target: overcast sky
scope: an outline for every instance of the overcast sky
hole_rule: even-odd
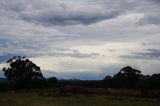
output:
[[[112,75],[118,72],[123,66],[129,65],[137,69],[141,70],[143,74],[160,73],[160,0],[0,0],[0,68],[4,67],[7,59],[15,55],[25,56],[41,67],[42,71],[45,76],[55,76],[59,78],[68,78],[91,79],[101,79],[106,75]],[[2,72],[0,76],[4,76]]]

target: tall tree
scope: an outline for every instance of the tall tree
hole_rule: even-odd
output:
[[[133,67],[127,66],[123,68],[120,70],[121,71],[117,73],[113,78],[117,84],[117,85],[121,85],[120,84],[124,87],[134,87],[135,85],[136,84],[137,84],[140,79],[141,73],[141,71],[136,69],[131,68]]]
[[[45,78],[43,76],[42,74],[39,66],[38,66],[28,59],[27,59],[24,57],[18,56],[14,56],[14,57],[8,60],[7,63],[8,64],[10,65],[7,67],[5,67],[3,68],[4,74],[7,78],[10,81],[15,82],[21,86],[27,85],[28,84],[32,82],[33,81],[41,80]]]

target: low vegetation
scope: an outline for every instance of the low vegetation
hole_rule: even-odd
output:
[[[123,96],[110,96],[102,95],[84,94],[74,94],[70,96],[65,96],[49,95],[48,92],[57,92],[52,90],[54,89],[37,89],[35,90],[29,90],[13,91],[2,93],[1,92],[0,99],[0,106],[91,106],[89,105],[94,106],[159,106],[160,102],[159,100],[155,99],[138,98],[134,98]]]

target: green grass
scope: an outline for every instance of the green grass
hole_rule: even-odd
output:
[[[32,90],[28,91],[22,90],[24,91],[14,92],[3,92],[5,93],[0,92],[0,106],[160,106],[160,102],[149,100],[149,101],[145,99],[135,98],[121,97],[113,96],[95,95],[73,95],[69,97],[59,96],[60,97],[52,96],[39,96],[39,93],[42,92],[42,90]],[[50,92],[53,90],[43,90],[43,94],[44,93]]]

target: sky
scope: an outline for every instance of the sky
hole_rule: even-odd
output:
[[[74,78],[79,79],[102,79],[107,75],[114,75],[122,68],[128,65],[134,68],[141,70],[143,74],[151,74],[160,72],[160,0],[0,0],[0,69],[2,69],[5,65],[6,60],[15,55],[25,56],[41,67],[42,72],[45,77],[55,76],[60,79],[70,79]],[[0,76],[3,77],[3,73],[1,71]]]

